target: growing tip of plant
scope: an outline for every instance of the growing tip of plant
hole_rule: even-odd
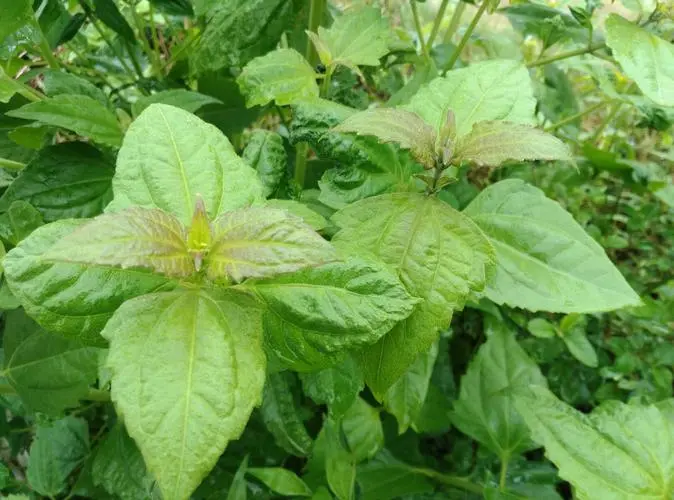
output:
[[[210,247],[212,235],[211,227],[203,199],[200,194],[196,194],[195,206],[192,219],[188,234],[187,245],[189,250],[201,254]],[[199,263],[195,259],[195,264]]]

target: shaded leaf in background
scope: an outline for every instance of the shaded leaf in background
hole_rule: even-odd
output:
[[[172,89],[163,91],[147,96],[143,96],[133,103],[132,108],[133,114],[137,116],[141,114],[146,108],[155,103],[163,104],[173,106],[182,109],[191,113],[195,113],[205,106],[223,104],[219,99],[193,91],[182,89]]]
[[[270,467],[268,468],[248,468],[246,472],[259,480],[267,486],[272,491],[282,496],[307,497],[312,495],[311,489],[294,473],[290,470],[278,467]]]
[[[107,26],[123,38],[127,43],[136,44],[136,38],[133,30],[119,10],[113,0],[93,0],[94,10],[94,14],[99,19]]]
[[[347,449],[352,459],[356,464],[373,458],[384,446],[384,433],[379,414],[379,410],[371,406],[361,398],[357,397],[352,405],[345,413],[340,421],[342,431]]]
[[[514,4],[499,10],[505,14],[513,26],[524,35],[535,35],[543,42],[543,47],[550,47],[558,42],[567,40],[571,41],[586,42],[588,38],[588,31],[571,16],[555,8],[533,3]]]
[[[8,243],[16,246],[38,228],[44,224],[40,213],[29,203],[23,200],[15,200],[8,207],[6,213],[0,214],[0,238]]]
[[[383,450],[371,461],[358,467],[357,481],[359,486],[362,500],[392,500],[401,496],[428,493],[433,491],[433,485],[420,474],[411,466],[394,458],[387,450]]]
[[[253,168],[257,171],[263,186],[263,195],[266,199],[275,192],[286,173],[287,155],[283,143],[283,138],[276,133],[265,130],[255,130],[252,134],[248,143],[242,154],[242,158]]]
[[[299,374],[304,393],[317,403],[328,405],[329,414],[337,420],[351,407],[364,386],[361,369],[353,357],[347,355],[341,364],[318,371]]]
[[[34,17],[32,9],[32,3],[28,0],[14,0],[3,3],[3,14],[0,20],[0,44],[10,35],[23,26],[33,21]]]

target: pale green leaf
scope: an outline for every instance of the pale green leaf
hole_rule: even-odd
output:
[[[382,398],[390,386],[404,374],[420,353],[426,352],[437,338],[440,330],[448,327],[454,310],[462,308],[470,294],[482,292],[494,260],[494,250],[479,229],[466,217],[438,199],[414,193],[395,193],[362,200],[336,213],[333,220],[341,229],[332,241],[354,246],[354,251],[360,250],[372,253],[397,270],[400,279],[411,295],[424,299],[408,319],[398,324],[376,344],[363,350],[361,358],[364,368],[366,382],[378,398]]]
[[[358,396],[351,407],[346,411],[341,420],[341,429],[353,461],[359,463],[371,459],[383,448],[384,442],[384,433],[378,410],[370,405]]]
[[[314,70],[300,53],[293,49],[278,49],[251,61],[245,66],[237,79],[241,91],[246,97],[246,107],[252,107],[258,105],[265,105],[273,101],[279,106],[288,105],[303,99],[310,99],[319,97],[319,91]]]
[[[102,486],[110,495],[115,495],[123,500],[142,500],[150,498],[153,480],[147,473],[143,458],[136,444],[128,435],[123,425],[118,422],[105,437],[97,449],[93,462],[91,474],[94,484]]]
[[[278,467],[271,467],[267,468],[248,468],[247,473],[253,476],[262,482],[274,492],[282,496],[294,496],[307,497],[312,495],[312,491],[296,474],[289,470]]]
[[[612,49],[614,56],[629,77],[635,81],[644,94],[658,104],[664,106],[674,106],[674,45],[667,41],[634,24],[615,14],[611,14],[606,21],[606,34],[608,46]]]
[[[292,375],[288,372],[269,374],[265,385],[261,409],[262,418],[267,428],[274,437],[276,444],[289,453],[298,456],[308,456],[312,445],[312,441],[300,417],[298,408],[294,399],[290,384]]]
[[[86,342],[100,344],[102,340],[98,334],[117,308],[129,299],[161,289],[171,289],[175,284],[166,277],[143,271],[118,269],[105,266],[88,266],[77,264],[44,262],[42,257],[53,245],[85,223],[81,220],[63,220],[41,227],[8,253],[4,260],[5,275],[12,291],[32,318],[49,331]]]
[[[5,73],[4,69],[0,67],[0,103],[8,103],[13,96],[18,93],[21,94],[26,94],[26,88],[20,83]],[[2,31],[2,26],[0,23],[0,43],[1,41]],[[19,1],[15,4],[20,4],[23,2]]]
[[[313,370],[323,356],[338,353],[344,349],[374,342],[391,329],[396,323],[409,315],[418,301],[407,292],[394,274],[379,264],[356,258],[351,258],[344,262],[337,262],[264,281],[253,282],[246,285],[266,304],[265,323],[265,343],[282,360],[297,370]]]
[[[200,291],[184,291],[146,295],[126,302],[109,321],[101,334],[111,343],[107,364],[112,373],[112,399],[130,435],[138,444],[150,472],[157,481],[165,500],[183,500],[189,496],[213,467],[229,441],[238,438],[244,429],[253,408],[260,403],[264,381],[265,361],[261,343],[261,327],[258,310],[240,295],[228,292],[216,296]]]
[[[327,220],[320,214],[312,209],[304,203],[293,200],[270,199],[266,201],[264,206],[275,209],[285,210],[290,214],[300,218],[315,231],[319,231],[326,228],[328,224]]]
[[[476,122],[495,120],[500,120],[518,123],[533,124],[536,101],[534,97],[529,72],[522,63],[514,60],[497,60],[474,63],[465,68],[457,69],[433,80],[416,94],[405,108],[416,113],[433,126],[436,131],[440,130],[445,123],[448,110],[453,110],[457,127],[457,138],[467,134]]]
[[[545,197],[542,191],[520,180],[510,179],[489,186],[474,199],[464,212],[476,222],[488,237],[496,250],[497,264],[495,275],[488,285],[487,296],[498,304],[506,304],[531,310],[545,310],[555,312],[591,312],[611,310],[640,304],[639,298],[608,258],[599,244],[581,228],[559,204]]]
[[[452,421],[461,431],[479,442],[498,455],[501,460],[505,461],[535,447],[531,440],[528,428],[514,406],[515,391],[533,385],[546,386],[546,381],[537,365],[518,344],[512,332],[500,321],[487,316],[485,320],[489,337],[486,343],[482,345],[461,380],[460,395],[454,406]]]
[[[571,152],[567,145],[556,137],[536,128],[526,125],[507,122],[493,121],[475,122],[471,131],[459,139],[454,154],[453,161],[458,164],[463,161],[474,163],[479,166],[498,166],[509,160],[556,160],[573,161]]]
[[[0,211],[7,210],[13,201],[23,200],[31,204],[39,211],[46,222],[67,218],[85,218],[100,214],[105,206],[112,200],[112,189],[111,182],[114,172],[113,162],[91,145],[79,142],[74,142],[54,145],[43,149],[19,174],[0,198]]]
[[[195,271],[194,260],[187,249],[187,232],[184,226],[173,216],[160,210],[132,207],[122,211],[101,215],[87,222],[59,241],[45,252],[42,257],[44,262],[90,264],[124,268],[146,268],[168,276],[179,277],[191,276]]]
[[[245,162],[257,171],[263,186],[263,191],[264,197],[268,197],[275,192],[286,173],[287,163],[287,155],[283,143],[283,139],[279,134],[265,130],[255,130],[252,134],[248,143],[242,155]]]
[[[62,94],[54,97],[27,104],[18,109],[7,112],[8,116],[30,120],[35,120],[45,124],[73,131],[79,135],[91,138],[93,141],[118,148],[122,142],[123,133],[116,116],[106,107],[98,101],[88,96]]]
[[[44,331],[20,309],[5,313],[5,325],[3,338],[4,356],[4,366],[3,375],[25,403],[33,410],[58,416],[64,409],[78,407],[80,400],[87,396],[90,385],[96,381],[101,349],[81,344]]]
[[[223,105],[222,101],[214,97],[197,92],[184,89],[172,89],[163,91],[147,96],[141,96],[132,106],[133,115],[139,116],[144,110],[152,104],[157,103],[173,106],[184,110],[190,113],[195,113],[203,107],[209,105],[216,104]]]
[[[336,253],[332,246],[301,219],[291,215],[286,211],[263,207],[257,207],[230,211],[222,215],[213,222],[213,242],[204,262],[204,267],[209,278],[214,280],[228,278],[237,283],[247,278],[262,278],[296,271],[309,266],[315,266],[336,260]]]
[[[369,135],[377,137],[381,142],[393,142],[405,149],[409,149],[418,161],[427,168],[433,168],[436,162],[435,149],[436,133],[433,128],[415,113],[401,109],[385,108],[379,108],[363,111],[352,115],[332,130],[336,132],[352,132],[361,135]]]
[[[261,198],[262,187],[254,170],[236,155],[227,138],[216,128],[184,110],[163,104],[151,104],[129,127],[117,159],[117,167],[113,181],[114,200],[105,210],[114,211],[134,205],[150,208],[158,208],[173,214],[186,226],[191,221],[197,194],[201,195],[211,220],[226,211],[249,205]]]
[[[322,63],[326,66],[344,65],[354,69],[361,65],[370,66],[378,66],[380,58],[387,54],[389,50],[388,44],[390,36],[389,21],[381,15],[379,8],[366,6],[364,7],[350,9],[342,15],[337,17],[330,28],[318,27],[318,37],[312,36],[312,40],[317,47]]]
[[[361,368],[352,356],[348,356],[340,364],[319,371],[299,374],[304,392],[316,403],[328,405],[330,415],[338,419],[351,407],[364,386]]]
[[[66,488],[66,482],[69,476],[84,460],[89,452],[89,437],[87,423],[84,419],[69,416],[49,424],[38,425],[34,440],[30,448],[29,456],[30,460],[27,471],[27,480],[33,490],[48,497],[55,497]]]
[[[628,405],[615,401],[605,403],[589,415],[582,414],[559,400],[551,393],[542,387],[531,387],[529,391],[518,394],[516,398],[517,408],[532,431],[533,438],[545,447],[546,455],[559,469],[560,477],[573,484],[575,496],[580,500],[625,500],[670,499],[674,494],[674,417],[671,410],[672,400],[651,406]]]
[[[388,412],[395,416],[398,423],[398,433],[403,434],[418,419],[427,396],[430,380],[438,353],[438,344],[436,341],[428,351],[420,354],[404,375],[397,380],[387,391],[383,399],[384,406]]]
[[[539,338],[554,338],[557,334],[557,329],[553,324],[546,320],[542,318],[534,318],[528,322],[527,327],[528,331],[533,335]]]
[[[559,334],[566,345],[570,353],[578,360],[587,366],[595,368],[598,366],[598,358],[595,349],[586,336],[586,332],[587,322],[584,316],[576,314],[571,314],[564,317],[561,322]]]

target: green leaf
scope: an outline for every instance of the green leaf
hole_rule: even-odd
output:
[[[84,419],[69,416],[50,424],[37,426],[35,437],[29,452],[30,460],[27,471],[27,478],[31,488],[40,494],[50,497],[55,497],[65,489],[67,478],[77,467],[81,465],[89,451],[89,437],[87,423]]]
[[[352,455],[343,447],[338,424],[330,419],[325,422],[323,429],[325,433],[326,444],[325,455],[325,469],[328,485],[338,500],[353,500],[356,472],[356,464]]]
[[[90,385],[96,381],[98,370],[100,349],[62,338],[43,330],[21,310],[5,312],[5,326],[3,339],[4,353],[4,366],[3,375],[23,400],[31,409],[53,415],[59,415],[64,409],[78,407],[80,399],[84,399],[87,395]]]
[[[499,11],[506,15],[512,26],[525,36],[533,35],[542,40],[544,47],[550,47],[558,42],[568,40],[582,42],[587,42],[588,34],[586,29],[582,26],[571,16],[557,9],[543,5],[527,3],[511,5]]]
[[[226,292],[214,297],[200,290],[145,295],[125,302],[111,318],[101,335],[111,343],[107,364],[112,373],[112,399],[130,435],[138,444],[150,472],[157,481],[165,500],[181,500],[188,498],[212,468],[230,440],[238,438],[244,429],[253,407],[260,403],[265,374],[265,361],[261,343],[261,328],[258,311],[239,295]]]
[[[377,343],[363,350],[361,356],[366,382],[380,400],[391,385],[402,376],[422,352],[426,352],[437,338],[440,330],[448,327],[454,310],[462,308],[469,295],[483,290],[494,260],[493,250],[487,239],[469,219],[438,199],[414,193],[395,193],[362,200],[336,213],[332,220],[342,229],[332,240],[337,243],[354,246],[354,250],[373,253],[387,264],[395,268],[402,282],[411,295],[425,299],[408,319],[400,323]]]
[[[559,476],[573,484],[575,496],[580,500],[644,500],[654,498],[671,498],[674,493],[674,448],[670,445],[674,440],[674,420],[672,412],[672,400],[651,406],[628,405],[615,401],[606,403],[588,415],[582,414],[557,399],[552,393],[541,387],[532,387],[529,391],[518,394],[516,398],[517,408],[532,431],[534,439],[545,446],[546,455],[559,469]]]
[[[273,100],[278,106],[288,105],[303,99],[319,98],[319,91],[314,70],[300,53],[293,49],[278,49],[263,56],[255,58],[246,65],[237,79],[241,91],[246,97],[246,107],[252,107],[258,105],[266,105]]]
[[[319,231],[326,228],[328,224],[327,220],[322,215],[308,207],[304,203],[293,200],[270,199],[266,201],[264,205],[266,207],[279,210],[283,210],[296,217],[300,218],[315,231]]]
[[[191,221],[197,193],[201,195],[211,219],[226,211],[248,205],[260,199],[262,189],[256,173],[237,156],[228,140],[218,129],[183,110],[163,104],[151,104],[129,127],[117,159],[117,167],[113,181],[114,199],[106,211],[115,211],[134,205],[150,208],[158,208],[173,214],[186,226]]]
[[[19,94],[27,97],[30,92],[31,91],[19,82],[10,76],[6,74],[3,68],[0,68],[0,103],[8,103],[15,94]],[[19,5],[21,2],[17,2]],[[2,29],[0,24],[0,30]],[[2,41],[0,37],[0,42]],[[1,38],[1,31],[0,36]]]
[[[222,105],[223,103],[217,98],[197,92],[183,89],[172,89],[163,91],[147,96],[143,96],[133,103],[132,108],[133,114],[136,116],[140,115],[144,110],[152,104],[156,103],[173,106],[184,110],[190,113],[195,113],[206,105]]]
[[[104,266],[89,266],[74,264],[44,262],[42,258],[44,253],[56,243],[82,225],[86,221],[64,220],[41,227],[7,254],[4,260],[5,275],[13,293],[18,298],[28,314],[47,330],[74,339],[89,343],[100,344],[101,340],[98,334],[117,308],[125,301],[163,288],[168,290],[175,285],[165,277],[142,271],[117,269]]]
[[[411,466],[397,460],[386,450],[380,453],[375,459],[358,467],[357,481],[360,487],[360,499],[365,500],[392,500],[409,495],[433,492],[433,486]]]
[[[245,474],[247,470],[248,462],[248,455],[246,455],[242,461],[234,476],[232,483],[228,491],[227,500],[247,500],[247,484],[245,480]]]
[[[13,245],[17,245],[31,234],[35,230],[44,223],[40,214],[32,205],[22,200],[18,200],[11,203],[8,208],[7,213],[0,214],[0,238],[5,241]]]
[[[263,186],[263,194],[265,199],[275,192],[284,176],[286,172],[287,156],[283,144],[283,140],[281,136],[276,133],[270,131],[258,129],[254,131],[241,157],[253,168],[257,171]]]
[[[357,70],[357,66],[378,66],[380,58],[389,52],[389,45],[390,32],[388,20],[382,16],[378,8],[367,6],[363,7],[350,9],[342,15],[337,17],[330,28],[318,27],[318,34],[307,32],[315,46],[322,62],[327,67],[342,65]]]
[[[426,353],[422,352],[403,376],[396,381],[387,391],[383,399],[384,406],[388,412],[395,416],[398,422],[398,433],[403,434],[419,417],[428,393],[430,380],[438,353],[438,346],[436,341]]]
[[[306,267],[315,266],[335,260],[336,254],[332,246],[299,218],[291,215],[285,211],[262,207],[256,207],[230,211],[220,216],[213,224],[213,242],[205,260],[205,267],[208,278],[215,280],[226,277],[236,282],[249,278],[262,278],[296,271]]]
[[[177,277],[188,277],[195,273],[194,260],[187,247],[187,230],[175,217],[160,210],[132,207],[119,212],[104,214],[89,221],[63,238],[46,251],[42,256],[43,262],[69,263],[127,268],[146,268],[168,276]]]
[[[96,142],[115,147],[119,147],[122,142],[123,133],[116,116],[98,101],[90,97],[82,95],[61,94],[54,97],[30,103],[18,109],[7,112],[8,116],[38,121],[45,124],[73,131],[79,135],[90,138]]]
[[[578,360],[587,366],[594,368],[598,367],[598,358],[594,348],[587,338],[586,333],[587,322],[584,317],[576,314],[566,315],[560,323],[560,334],[570,353]]]
[[[611,14],[606,21],[606,34],[608,46],[612,49],[614,56],[628,76],[634,80],[644,94],[658,104],[664,106],[674,106],[674,47],[671,43],[626,20],[615,14]]]
[[[102,441],[96,452],[92,467],[93,484],[102,486],[108,493],[124,500],[142,500],[150,497],[153,480],[147,473],[143,458],[136,444],[128,435],[123,425],[118,422],[105,437]]]
[[[559,204],[545,197],[542,191],[520,180],[510,179],[493,184],[479,194],[464,211],[486,234],[496,249],[496,272],[487,289],[487,295],[493,302],[534,310],[545,310],[555,312],[591,312],[611,310],[640,304],[639,298],[607,257],[600,245],[579,226]]]
[[[135,45],[136,41],[134,31],[116,6],[113,0],[93,0],[94,10],[95,16],[103,22],[107,26],[121,36],[127,42]]]
[[[311,370],[324,367],[321,362],[326,355],[337,353],[344,349],[374,342],[411,313],[418,300],[409,295],[395,275],[379,264],[356,258],[351,258],[344,262],[336,262],[267,280],[246,284],[265,304],[267,308],[264,319],[266,344],[280,359],[297,370]]]
[[[353,404],[364,386],[361,368],[352,356],[348,356],[338,365],[314,372],[299,374],[304,392],[316,403],[328,405],[329,414],[336,419],[340,419]]]
[[[527,125],[505,122],[492,121],[475,123],[469,133],[458,140],[454,154],[453,161],[458,164],[464,160],[482,166],[498,166],[509,160],[556,160],[573,161],[571,152],[567,145],[556,137],[545,132]]]
[[[225,2],[211,2],[207,13],[207,24],[191,57],[191,62],[197,72],[215,71],[227,66],[240,67],[252,59],[268,52],[274,48],[293,16],[293,2],[289,0],[233,0]],[[197,8],[197,13],[202,9]]]
[[[527,328],[530,333],[536,337],[541,338],[554,338],[558,333],[556,328],[553,324],[546,320],[542,318],[534,318],[527,323]]]
[[[0,199],[0,211],[7,210],[12,202],[22,199],[34,206],[40,213],[46,222],[67,218],[86,218],[100,214],[105,206],[112,200],[111,180],[115,170],[107,157],[90,145],[75,142],[55,145],[42,149],[11,184]]]
[[[361,398],[357,397],[355,401],[342,417],[341,422],[341,429],[349,452],[353,460],[357,463],[371,459],[383,448],[384,442],[384,433],[378,410],[367,403]]]
[[[445,123],[448,110],[452,110],[455,116],[457,138],[469,133],[475,123],[482,121],[499,120],[533,125],[536,101],[534,97],[529,72],[521,62],[510,60],[497,60],[474,63],[467,67],[450,71],[443,77],[439,77],[433,80],[416,94],[405,108],[416,113],[433,126],[436,131],[440,130]]]
[[[267,486],[274,492],[282,496],[294,496],[307,497],[312,495],[311,489],[293,472],[283,468],[277,467],[271,467],[267,468],[248,468],[247,473],[258,479]]]
[[[34,15],[32,9],[32,3],[28,0],[14,0],[7,2],[3,2],[3,14],[0,20],[0,44],[10,35],[25,25],[34,21]]]
[[[299,410],[296,406],[290,386],[290,374],[286,372],[269,374],[264,390],[261,411],[263,421],[279,446],[289,453],[298,456],[308,456],[312,445],[312,440],[308,434],[299,416]]]
[[[452,421],[461,431],[479,442],[498,455],[502,462],[536,447],[531,441],[528,428],[514,406],[515,391],[534,385],[546,386],[546,381],[537,365],[518,344],[512,332],[507,329],[502,322],[490,317],[485,318],[488,340],[480,348],[461,380],[460,395],[454,406]]]
[[[410,149],[415,158],[428,169],[434,168],[436,161],[435,149],[436,133],[432,127],[416,114],[407,110],[388,108],[379,108],[363,111],[352,115],[332,130],[339,132],[353,132],[358,134],[375,136],[382,142],[393,142],[405,149]]]

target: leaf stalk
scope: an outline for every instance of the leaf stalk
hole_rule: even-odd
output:
[[[542,58],[528,64],[527,67],[530,68],[547,65],[551,63],[580,55],[591,53],[606,48],[606,43],[599,43],[575,50],[560,53],[546,58]]]
[[[490,4],[492,0],[483,0],[483,1],[470,23],[460,41],[456,49],[443,69],[443,75],[447,72],[451,70],[458,59],[463,49],[467,43],[479,21]]]

